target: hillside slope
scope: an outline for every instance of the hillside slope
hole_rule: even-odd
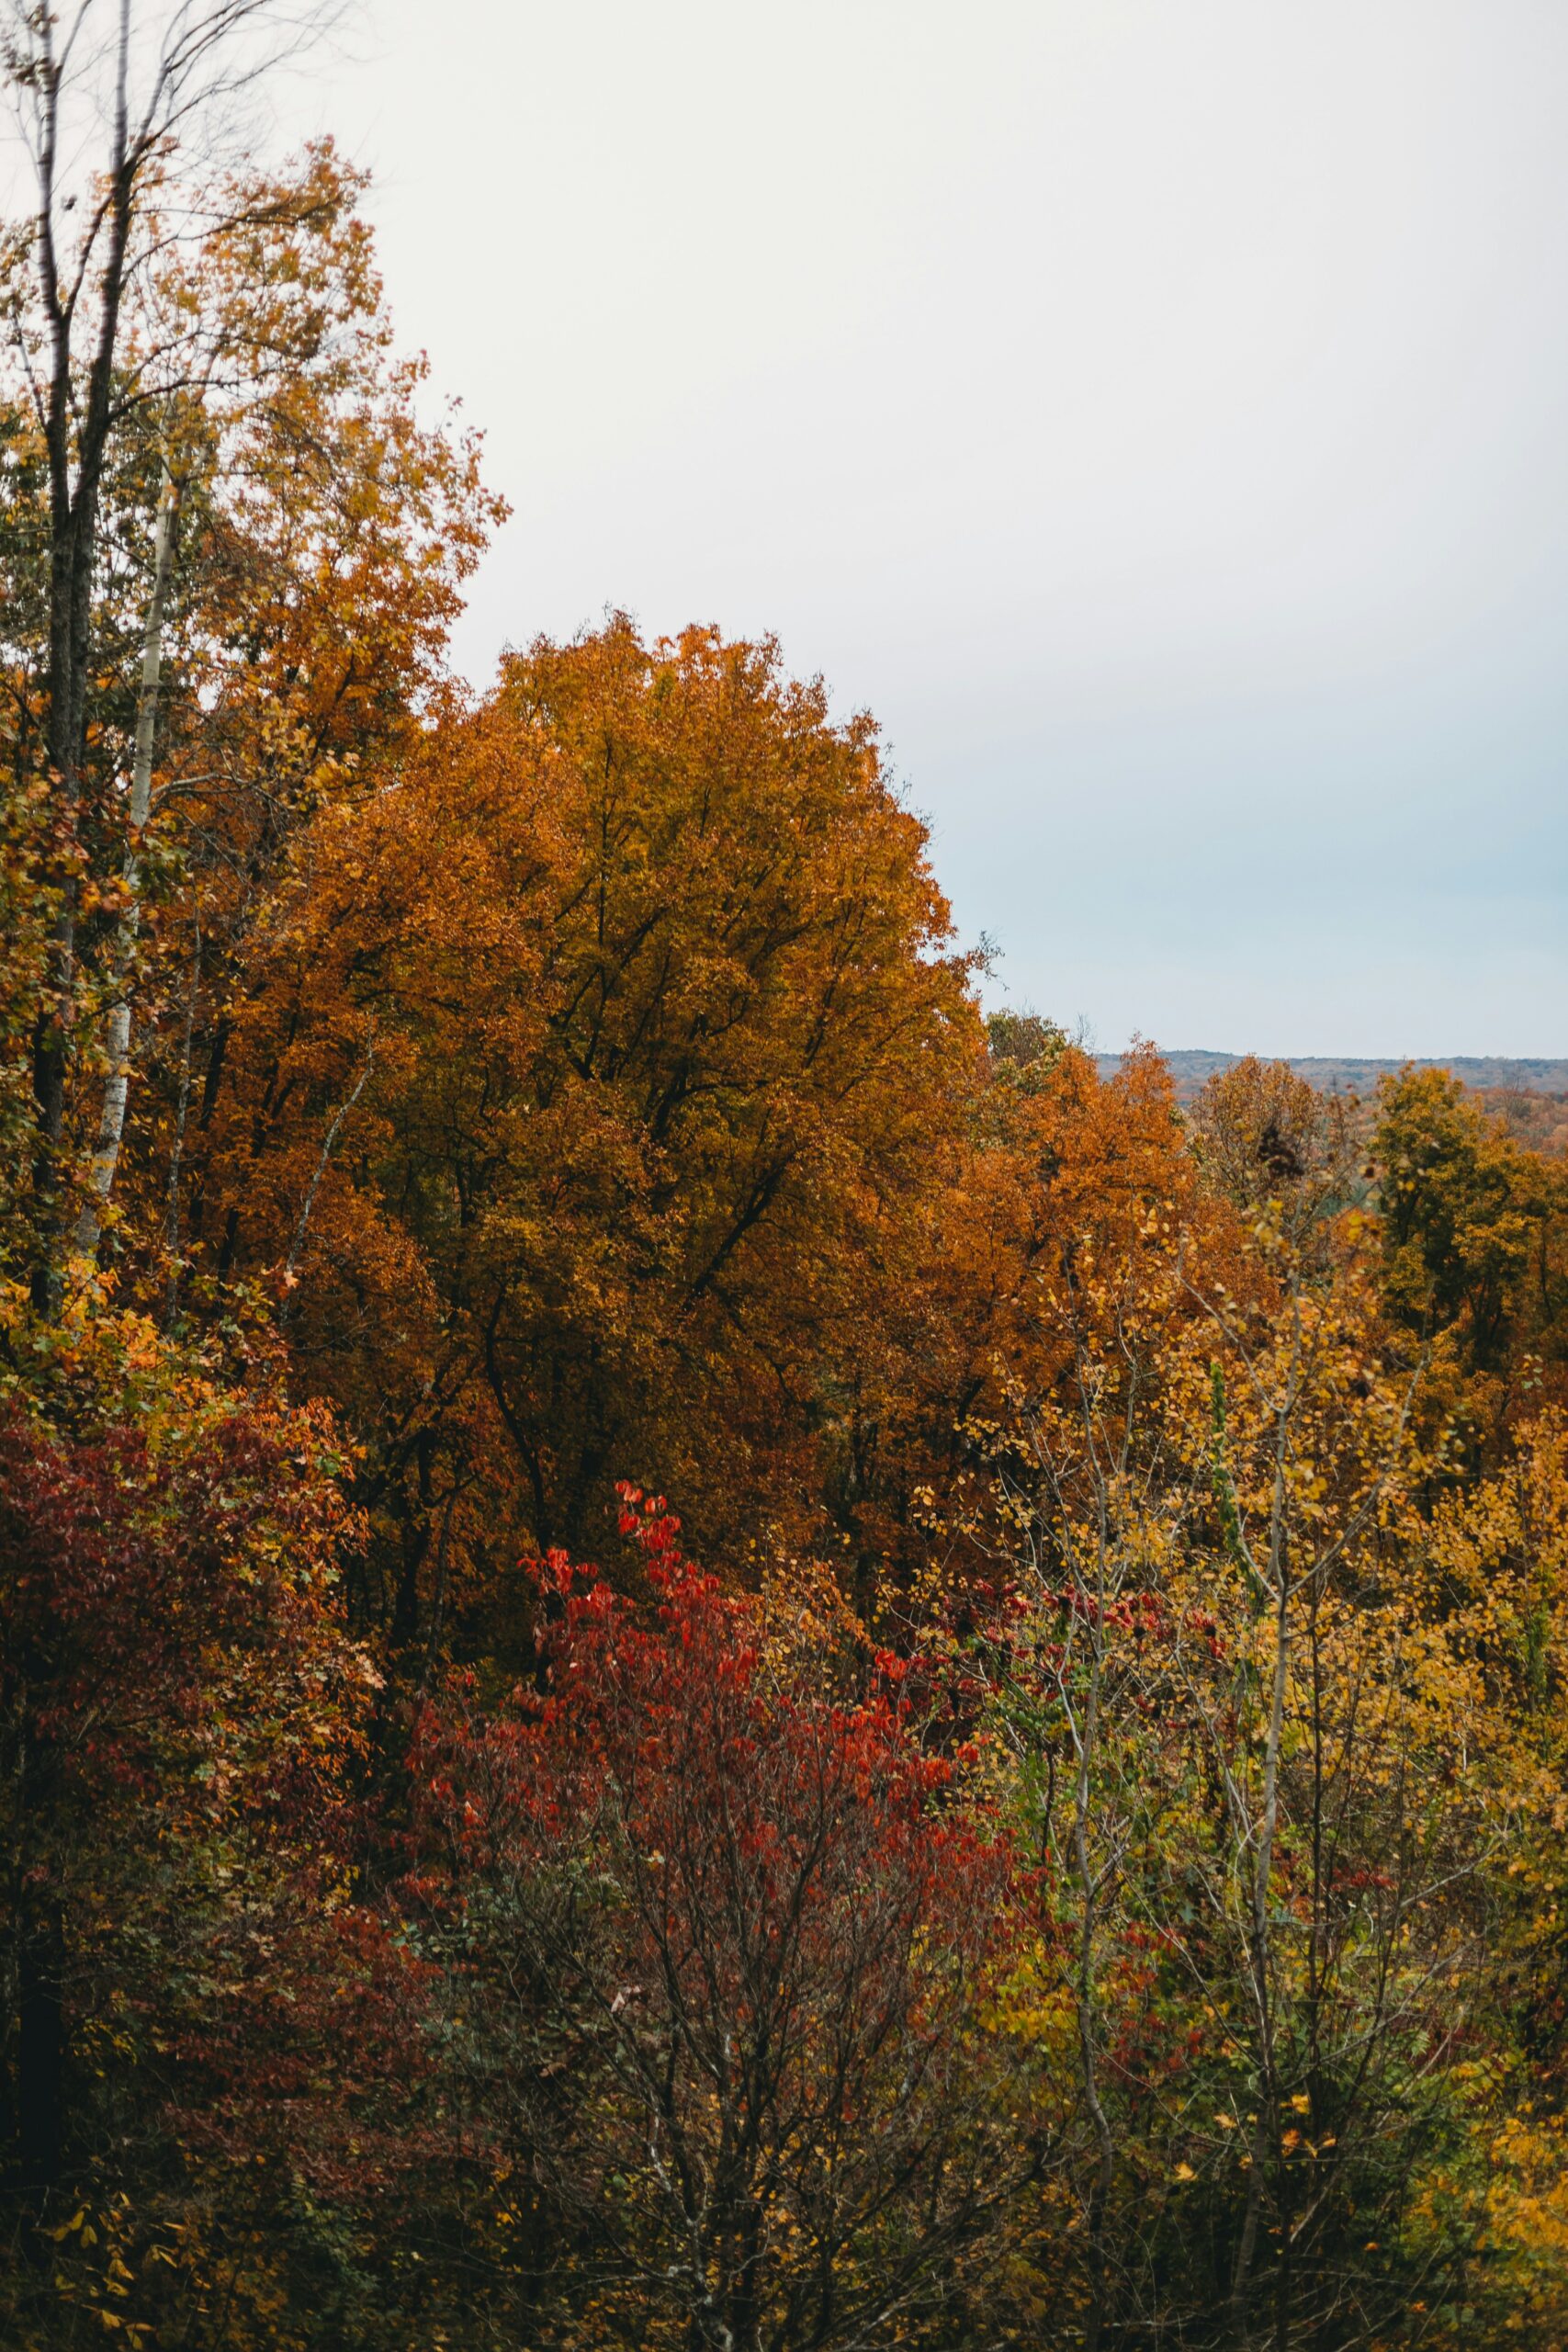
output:
[[[1440,1060],[1411,1057],[1414,1067],[1443,1067],[1472,1089],[1568,1097],[1568,1058],[1512,1058],[1497,1057],[1454,1057]],[[1371,1097],[1380,1080],[1407,1065],[1396,1059],[1314,1057],[1291,1057],[1290,1068],[1323,1091]],[[1235,1065],[1242,1057],[1239,1054],[1201,1049],[1166,1051],[1164,1057],[1172,1073],[1179,1101],[1190,1101],[1211,1077]],[[1119,1067],[1121,1056],[1102,1054],[1097,1057],[1101,1075],[1110,1075]]]

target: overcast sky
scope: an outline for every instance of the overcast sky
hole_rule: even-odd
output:
[[[998,944],[993,996],[1087,1023],[1095,1039],[1300,1052],[1568,1054],[1568,4],[1561,0],[368,0],[345,55],[288,98],[288,124],[328,123],[378,175],[373,207],[399,326],[488,436],[489,472],[516,510],[478,580],[457,653],[481,681],[505,641],[570,631],[620,604],[654,631],[710,618],[732,633],[777,632],[790,665],[878,716],[965,935]]]

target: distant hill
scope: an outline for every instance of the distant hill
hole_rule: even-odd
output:
[[[1470,1089],[1568,1098],[1568,1058],[1539,1059],[1461,1056],[1440,1059],[1412,1057],[1415,1067],[1447,1069]],[[1380,1079],[1406,1066],[1401,1060],[1291,1056],[1290,1068],[1322,1091],[1354,1094],[1366,1100],[1374,1094]],[[1235,1065],[1243,1057],[1234,1053],[1192,1049],[1166,1052],[1163,1057],[1171,1070],[1179,1100],[1189,1102],[1211,1077]],[[1120,1067],[1121,1056],[1097,1056],[1101,1075],[1111,1075]]]

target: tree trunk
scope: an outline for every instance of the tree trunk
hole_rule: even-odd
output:
[[[1105,2233],[1114,2177],[1114,2147],[1110,2122],[1100,2093],[1094,1974],[1098,1920],[1098,1888],[1088,1839],[1092,1799],[1091,1779],[1099,1724],[1100,1688],[1102,1671],[1105,1593],[1102,1566],[1097,1581],[1090,1674],[1080,1736],[1074,1803],[1074,1857],[1082,1906],[1075,1992],[1082,2086],[1095,2139],[1096,2161],[1087,2215],[1087,2237],[1092,2299],[1085,2331],[1086,2352],[1098,2352],[1105,2327],[1110,2297]]]
[[[107,1023],[107,1069],[97,1136],[88,1176],[88,1194],[77,1220],[76,1247],[85,1258],[95,1255],[100,1237],[103,1213],[111,1193],[122,1140],[129,1095],[132,976],[141,916],[141,839],[148,820],[161,669],[164,616],[171,571],[181,486],[164,464],[155,532],[153,574],[143,638],[132,770],[127,813],[128,839],[121,874],[130,902],[119,922],[112,963],[114,1000]]]
[[[1301,1342],[1299,1296],[1293,1300],[1295,1334],[1287,1387],[1277,1416],[1274,1486],[1270,1517],[1270,1585],[1274,1607],[1275,1650],[1264,1757],[1260,1815],[1255,1837],[1249,1923],[1250,1963],[1258,2034],[1258,2109],[1253,2137],[1247,2211],[1232,2282],[1231,2300],[1232,2324],[1239,2346],[1250,2343],[1250,2298],[1266,2164],[1277,2146],[1280,2094],[1275,2052],[1269,1905],[1279,1816],[1279,1790],[1292,1633],[1292,1570],[1286,1527],[1288,1498],[1285,1465],[1288,1440],[1297,1397]]]
[[[50,363],[43,424],[50,478],[51,561],[48,749],[63,849],[58,910],[51,930],[48,980],[34,1029],[35,1153],[33,1172],[35,1245],[31,1293],[36,1311],[57,1319],[64,1295],[65,1183],[65,1109],[76,982],[76,838],[86,734],[86,699],[100,485],[113,419],[112,397],[129,238],[137,177],[146,153],[132,150],[127,105],[131,28],[128,0],[121,0],[107,198],[107,241],[98,290],[97,330],[83,398],[79,394],[71,354],[75,297],[64,292],[56,242],[57,164],[62,62],[53,52],[53,18],[39,11],[43,127],[36,157],[39,193],[36,258],[42,309],[49,324]]]
[[[65,2044],[62,2001],[63,1935],[59,1905],[49,1901],[27,1905],[17,1961],[17,2029],[16,2075],[21,2186],[32,2218],[39,2218],[60,2177],[62,2154],[62,2084]]]

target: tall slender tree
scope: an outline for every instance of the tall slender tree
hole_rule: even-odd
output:
[[[44,749],[54,819],[47,982],[36,1009],[32,1057],[35,1111],[33,1300],[40,1313],[57,1313],[62,1294],[71,1182],[64,1149],[68,1073],[79,1030],[78,933],[95,577],[100,553],[101,498],[117,436],[146,402],[167,398],[190,364],[178,343],[144,351],[126,368],[126,328],[132,287],[154,264],[182,185],[211,164],[207,141],[225,109],[265,73],[285,33],[291,47],[323,20],[321,8],[277,0],[195,0],[169,8],[121,0],[113,11],[88,0],[65,12],[36,0],[9,0],[0,38],[0,63],[34,183],[32,214],[12,251],[27,273],[7,288],[13,341],[44,448],[48,519]]]

